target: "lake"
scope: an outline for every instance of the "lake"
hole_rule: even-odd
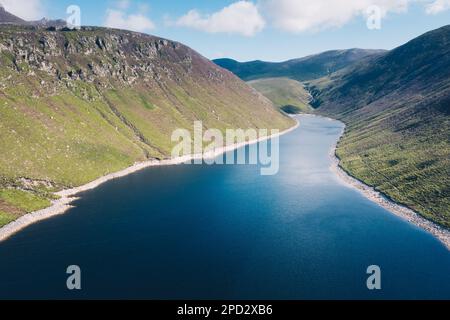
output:
[[[300,116],[300,127],[280,138],[280,172],[273,176],[261,176],[258,165],[186,165],[150,168],[104,184],[93,190],[82,193],[72,209],[65,214],[32,225],[0,244],[0,298],[84,298],[227,299],[399,299],[433,298],[450,300],[450,252],[430,234],[400,219],[341,182],[330,169],[330,149],[339,137],[343,126],[340,122],[312,116]],[[66,287],[66,267],[77,264],[81,268],[82,290],[69,292]],[[381,270],[381,290],[368,291],[366,268],[377,264]]]

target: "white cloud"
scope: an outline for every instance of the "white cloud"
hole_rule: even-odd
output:
[[[178,26],[187,27],[211,33],[222,33],[239,34],[245,36],[252,36],[263,29],[265,25],[265,22],[254,3],[247,1],[238,1],[213,14],[203,15],[196,10],[191,10],[185,15],[179,18],[174,24]]]
[[[128,9],[130,5],[130,0],[118,0],[116,3],[116,7],[123,10]]]
[[[429,14],[434,15],[450,9],[450,0],[436,0],[426,6],[426,13]]]
[[[366,9],[374,5],[380,7],[383,18],[388,12],[401,12],[405,11],[412,0],[335,0],[331,1],[327,0],[261,0],[261,5],[263,10],[275,26],[283,30],[293,32],[301,32],[311,30],[321,30],[329,28],[340,27],[351,21],[354,18],[358,16],[366,16]]]
[[[25,1],[15,0],[0,0],[0,2],[7,11],[25,20],[36,20],[40,19],[44,17],[46,12],[45,11],[44,6],[41,0],[29,0]]]
[[[153,22],[143,14],[129,14],[129,15],[122,11],[113,9],[108,9],[107,14],[104,25],[107,27],[142,32],[153,30],[155,26]]]

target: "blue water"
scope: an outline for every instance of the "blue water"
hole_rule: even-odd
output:
[[[32,225],[0,244],[0,298],[75,298],[280,299],[348,298],[367,299],[392,298],[450,298],[450,252],[429,234],[400,219],[368,200],[357,191],[342,184],[329,169],[329,149],[336,141],[342,128],[339,122],[313,117],[300,117],[301,126],[280,139],[280,172],[274,176],[261,176],[259,166],[241,165],[208,166],[204,165],[191,165],[151,168],[105,184],[94,190],[82,193],[74,208],[66,214]],[[82,291],[66,290],[66,267],[75,264],[82,269]],[[370,292],[366,286],[368,265],[380,265],[382,290]]]

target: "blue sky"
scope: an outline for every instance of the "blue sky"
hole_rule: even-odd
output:
[[[78,5],[81,10],[82,25],[111,26],[134,29],[181,42],[193,48],[209,58],[229,57],[242,61],[259,59],[270,61],[278,61],[300,57],[332,49],[358,48],[374,48],[391,49],[425,32],[450,23],[450,0],[255,0],[251,1],[207,0],[176,1],[172,0],[79,0],[0,0],[8,10],[27,18],[36,18],[43,15],[52,18],[63,18],[67,17],[66,8],[70,5]],[[380,13],[381,21],[380,29],[369,30],[367,26],[368,14],[365,9],[374,4],[380,11],[370,11],[375,14]]]

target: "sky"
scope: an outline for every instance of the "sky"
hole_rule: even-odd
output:
[[[67,13],[67,7],[74,5],[80,7],[81,25],[105,26],[144,32],[184,43],[210,59],[225,57],[243,61],[257,60],[272,61],[283,61],[335,49],[361,48],[372,49],[392,49],[428,31],[450,24],[450,0],[94,0],[0,0],[5,9],[27,20],[39,19],[45,17],[53,19],[60,18],[65,19],[71,15]]]

